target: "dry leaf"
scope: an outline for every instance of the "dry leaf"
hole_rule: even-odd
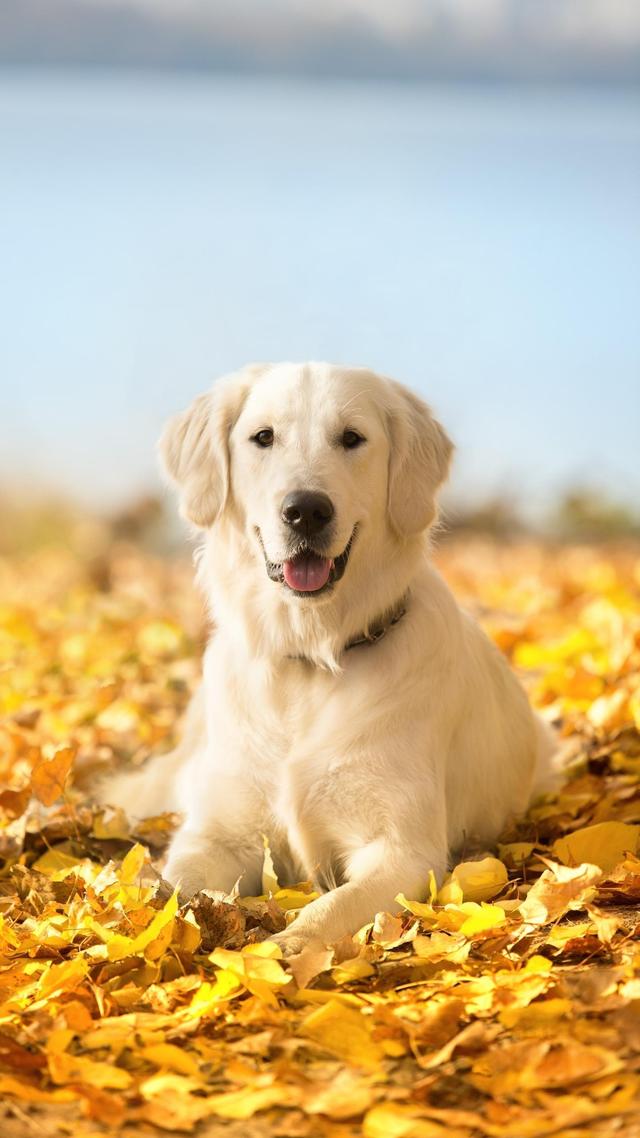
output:
[[[358,1067],[375,1070],[379,1066],[383,1056],[383,1048],[372,1038],[372,1025],[360,1012],[344,1006],[335,1000],[331,1001],[312,1012],[303,1022],[300,1029],[301,1034],[312,1040],[323,1049]]]
[[[640,607],[637,551],[584,546],[557,551],[522,542],[505,548],[467,538],[444,547],[440,562],[460,598],[481,613],[489,633],[520,667],[535,702],[560,725],[569,766],[566,783],[509,826],[496,849],[475,860],[472,846],[439,891],[432,873],[415,899],[397,898],[404,912],[378,915],[332,951],[322,945],[285,960],[269,938],[317,896],[310,883],[278,883],[266,838],[263,896],[203,893],[182,908],[161,875],[163,850],[180,818],[168,814],[135,825],[132,838],[123,813],[89,805],[81,791],[116,762],[137,765],[174,745],[190,693],[199,682],[202,603],[190,589],[190,567],[148,556],[132,543],[105,542],[100,566],[83,556],[42,550],[27,559],[3,557],[0,620],[0,675],[0,853],[7,860],[0,874],[0,1092],[10,1109],[49,1130],[187,1133],[266,1134],[329,1138],[538,1138],[626,1130],[640,1109],[638,1010],[640,1006],[640,859],[637,854],[640,819]],[[77,780],[68,779],[74,753]]]
[[[51,759],[42,761],[36,765],[32,773],[31,784],[32,791],[36,798],[45,806],[52,806],[64,792],[65,784],[71,770],[76,750],[68,746],[58,747]]]
[[[627,824],[620,822],[610,821],[579,829],[555,841],[551,852],[566,865],[594,864],[604,871],[609,871],[622,861],[626,853],[636,854],[640,833],[640,826]]]

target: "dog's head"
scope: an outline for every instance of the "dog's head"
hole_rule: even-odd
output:
[[[168,475],[179,486],[182,515],[204,530],[226,517],[246,538],[250,557],[274,591],[278,589],[288,603],[316,606],[328,601],[356,577],[351,562],[379,561],[383,547],[399,546],[431,527],[437,515],[436,494],[448,471],[452,444],[425,404],[402,385],[366,370],[314,364],[254,365],[221,380],[168,424],[160,444]]]

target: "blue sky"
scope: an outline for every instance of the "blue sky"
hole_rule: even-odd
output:
[[[541,510],[566,486],[587,483],[635,503],[639,494],[640,326],[637,316],[640,256],[640,103],[634,92],[507,89],[229,78],[30,74],[0,80],[0,138],[5,170],[0,189],[2,418],[0,422],[0,477],[5,486],[46,486],[101,506],[117,504],[158,485],[153,447],[164,419],[221,373],[251,359],[322,358],[370,365],[408,381],[432,402],[459,446],[453,487],[458,498],[477,499],[507,490]]]

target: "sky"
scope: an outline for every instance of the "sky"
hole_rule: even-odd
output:
[[[165,420],[221,374],[251,360],[322,359],[369,366],[409,383],[432,404],[457,443],[453,489],[460,501],[511,494],[543,512],[570,486],[588,485],[635,504],[640,500],[638,433],[640,413],[640,92],[620,90],[516,88],[164,74],[32,73],[0,77],[0,245],[4,270],[0,275],[0,489],[29,483],[108,508],[159,486],[154,447]]]
[[[0,397],[0,487],[34,485],[109,507],[159,486],[153,447],[164,420],[220,374],[252,359],[324,359],[369,365],[405,380],[433,403],[458,443],[452,492],[462,501],[510,494],[542,511],[571,485],[590,485],[633,504],[640,498],[637,440],[640,405],[640,5],[636,0],[150,0],[8,0],[0,5]]]
[[[302,0],[9,0],[0,6],[0,64],[17,65],[146,67],[309,75],[479,80],[574,81],[626,84],[640,81],[640,4],[635,0],[322,0],[321,4]]]

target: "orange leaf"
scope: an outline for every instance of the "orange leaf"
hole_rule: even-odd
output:
[[[25,812],[31,798],[31,787],[28,785],[18,790],[7,789],[0,793],[0,807],[10,818],[18,818]]]
[[[52,759],[41,761],[34,769],[31,782],[33,794],[44,806],[50,806],[64,793],[64,786],[71,769],[75,753],[74,749],[68,746],[64,746],[57,749]]]

